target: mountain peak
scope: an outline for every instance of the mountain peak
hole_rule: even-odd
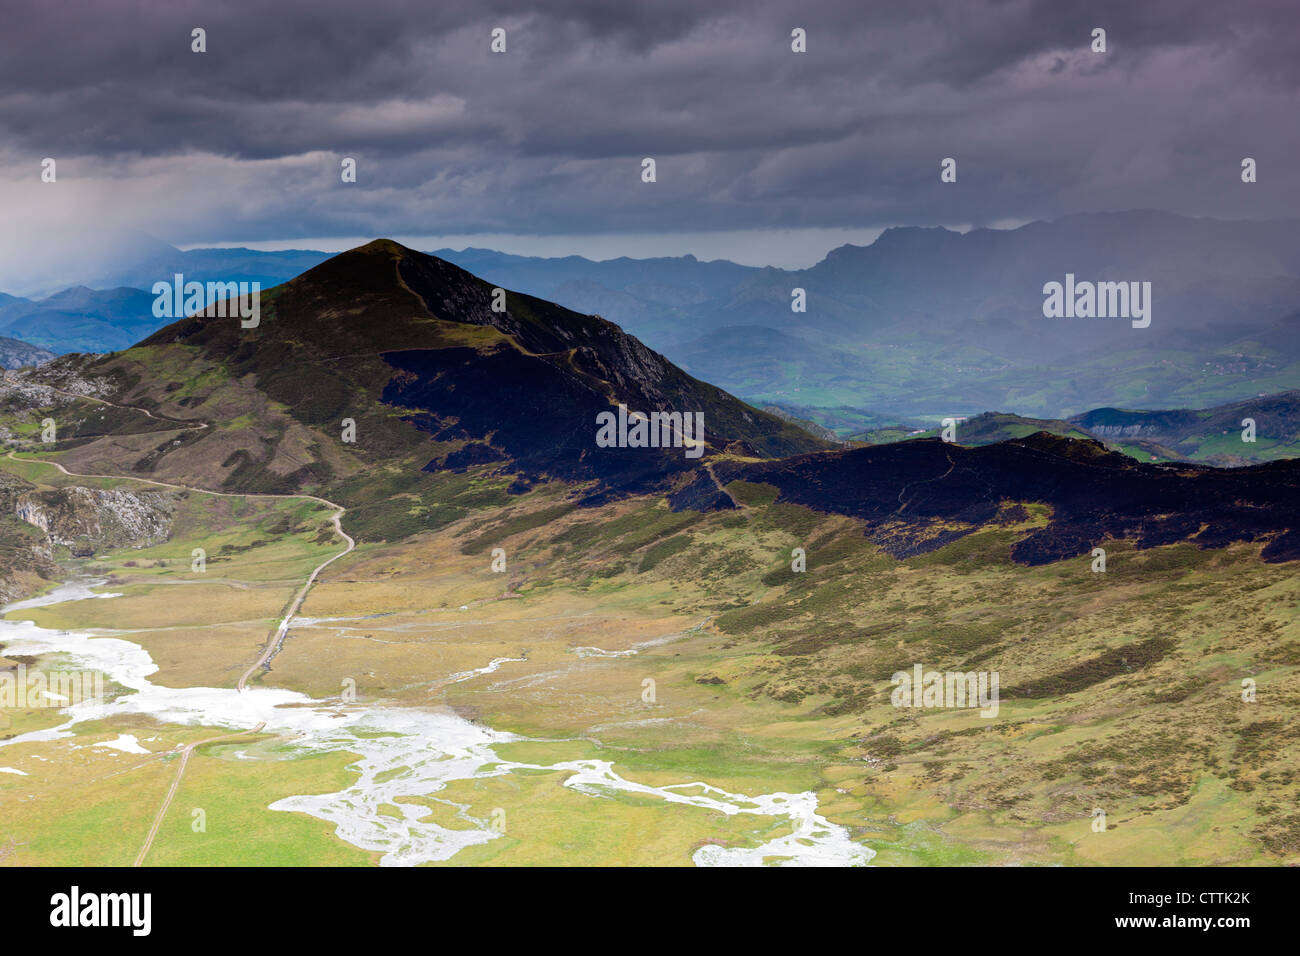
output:
[[[347,251],[350,252],[364,254],[387,254],[401,257],[414,251],[389,238],[377,238],[367,243]]]
[[[357,448],[369,461],[403,461],[417,470],[439,471],[481,465],[518,476],[524,484],[550,479],[596,484],[590,494],[607,495],[670,489],[699,505],[728,500],[682,447],[605,447],[596,445],[597,415],[623,404],[629,413],[702,414],[705,447],[721,449],[738,440],[763,455],[781,455],[830,447],[806,432],[689,375],[613,323],[530,296],[506,291],[448,262],[387,239],[378,239],[330,258],[290,282],[262,293],[259,325],[248,329],[229,317],[192,315],[145,340],[151,346],[185,343],[222,367],[231,380],[250,381],[303,424],[334,432],[344,418],[356,422]]]

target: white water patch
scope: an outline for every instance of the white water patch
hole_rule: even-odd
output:
[[[120,734],[116,740],[100,742],[91,745],[96,748],[109,748],[135,754],[148,754],[152,752],[141,746],[136,737],[129,734]]]
[[[0,767],[0,773],[6,773],[25,776],[29,775],[24,771],[9,767]]]
[[[642,648],[656,648],[660,645],[679,641],[688,634],[699,630],[702,624],[687,631],[678,631],[667,633],[662,637],[653,637],[646,641],[638,641],[626,650],[607,650],[603,648],[568,648],[579,657],[635,657],[640,654]]]
[[[701,847],[692,855],[696,865],[864,865],[875,852],[850,840],[845,829],[818,816],[815,793],[740,796],[698,782],[656,788],[624,779],[608,761],[586,759],[541,766],[502,760],[493,747],[527,739],[493,730],[448,713],[400,707],[315,700],[297,692],[271,688],[169,688],[153,685],[147,678],[159,669],[143,647],[117,637],[42,629],[29,622],[0,620],[0,642],[15,654],[59,654],[73,659],[81,668],[99,670],[127,691],[113,700],[80,702],[61,711],[69,719],[59,727],[21,734],[0,743],[2,747],[69,737],[77,723],[139,713],[166,723],[247,731],[265,723],[264,731],[287,738],[300,751],[350,753],[357,757],[349,766],[359,779],[336,793],[287,797],[270,804],[270,810],[303,812],[333,823],[340,839],[381,854],[380,865],[410,865],[448,859],[466,847],[487,842],[501,836],[488,822],[471,817],[463,806],[431,796],[455,781],[499,776],[519,770],[568,773],[564,786],[600,799],[625,792],[730,815],[749,814],[787,820],[793,832],[754,848]],[[74,582],[38,599],[10,605],[5,611],[105,596],[89,590],[100,582]],[[403,799],[433,799],[451,809],[456,822],[446,827],[424,819],[431,810]],[[510,659],[499,659],[467,675],[489,673]]]
[[[0,609],[0,615],[13,611],[53,605],[71,601],[95,599],[107,599],[119,597],[121,593],[97,593],[91,589],[103,583],[105,579],[93,580],[86,579],[66,583],[55,588],[43,595],[6,605]]]
[[[487,666],[468,671],[455,673],[449,676],[445,682],[450,683],[461,682],[477,676],[493,673],[499,669],[502,664],[514,662],[526,662],[528,658],[495,658]]]
[[[694,863],[703,866],[854,866],[867,864],[875,852],[851,841],[845,828],[830,823],[816,812],[818,803],[814,792],[792,794],[779,792],[750,798],[730,793],[702,783],[679,784],[656,788],[627,781],[613,772],[610,762],[584,761],[573,767],[577,772],[564,784],[582,792],[599,795],[602,790],[619,790],[658,796],[670,802],[689,804],[729,815],[748,814],[788,818],[793,828],[792,834],[769,841],[758,848],[731,848],[712,845],[699,848],[693,855]],[[701,791],[699,795],[678,793],[691,788]]]

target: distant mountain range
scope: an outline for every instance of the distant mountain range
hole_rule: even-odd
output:
[[[153,315],[153,296],[149,291],[157,281],[171,281],[176,273],[201,281],[257,281],[267,290],[328,259],[328,253],[290,251],[269,253],[246,249],[205,249],[185,252],[161,242],[144,244],[139,257],[120,264],[116,269],[84,278],[82,284],[36,299],[0,294],[0,333],[61,354],[71,352],[109,352],[127,348],[171,320]]]
[[[1055,421],[1101,407],[1196,408],[1288,391],[1300,381],[1300,221],[1231,222],[1136,211],[1077,215],[1007,230],[889,229],[868,247],[841,246],[809,270],[764,269],[686,257],[647,259],[534,258],[476,249],[435,254],[493,283],[612,320],[687,370],[759,406],[779,406],[793,416],[830,427],[843,437],[897,423],[930,428],[943,417],[1008,407],[1023,415]],[[201,281],[261,281],[265,290],[329,258],[315,251],[260,252],[247,249],[179,250],[156,242],[100,278],[114,287],[100,293],[77,287],[39,301],[0,297],[0,333],[58,352],[120,350],[160,326],[145,290],[178,272]],[[1044,318],[1043,285],[1077,278],[1078,282],[1151,282],[1151,324],[1137,329],[1125,318]],[[794,289],[804,289],[806,312],[791,311]]]
[[[1290,389],[1300,380],[1300,227],[1298,221],[1232,222],[1136,211],[1077,215],[1009,230],[976,229],[963,234],[940,228],[894,228],[866,247],[842,246],[807,270],[746,269],[731,263],[682,260],[536,260],[477,250],[439,253],[489,279],[607,315],[696,374],[753,401],[779,404],[823,423],[838,417],[841,434],[877,426],[883,417],[927,420],[1009,406],[1026,415],[1057,419],[1103,405],[1135,407],[1195,407]],[[1045,319],[1043,286],[1071,275],[1082,281],[1151,282],[1151,326],[1138,330],[1126,319]],[[792,289],[805,291],[807,312],[792,312]]]
[[[160,322],[152,313],[153,297],[145,291],[124,287],[97,291],[78,285],[38,301],[0,294],[0,333],[56,353],[79,351],[112,351],[126,348],[152,332]]]

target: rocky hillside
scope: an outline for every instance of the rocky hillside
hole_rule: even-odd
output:
[[[0,336],[0,369],[15,369],[28,366],[35,366],[47,362],[56,356],[53,352],[17,339],[5,336]]]
[[[60,554],[86,558],[102,550],[146,546],[168,539],[174,511],[174,497],[170,492],[109,490],[81,487],[41,488],[0,470],[0,602],[12,601],[58,573],[56,561]]]

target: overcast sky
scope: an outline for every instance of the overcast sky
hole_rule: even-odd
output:
[[[1292,0],[1066,2],[1062,0],[964,0],[737,2],[730,0],[464,0],[230,3],[141,0],[134,3],[5,3],[0,49],[0,281],[36,264],[56,235],[64,257],[74,242],[134,227],[176,245],[259,243],[331,248],[376,236],[429,237],[425,249],[455,241],[553,254],[694,254],[787,266],[809,265],[842,241],[867,242],[888,224],[1004,225],[1080,211],[1145,208],[1237,219],[1300,215],[1300,6]],[[940,183],[940,160],[958,159],[957,183]],[[1240,161],[1257,158],[1259,182],[1241,183]],[[490,53],[490,30],[506,29],[507,53]],[[343,157],[357,159],[357,183],[339,181]],[[657,183],[641,183],[641,159],[657,160]],[[1107,53],[1090,51],[1092,28],[1107,30]],[[57,183],[39,181],[44,157],[57,161]],[[190,52],[194,27],[206,29],[207,53]],[[807,53],[790,51],[794,27],[807,30]]]

